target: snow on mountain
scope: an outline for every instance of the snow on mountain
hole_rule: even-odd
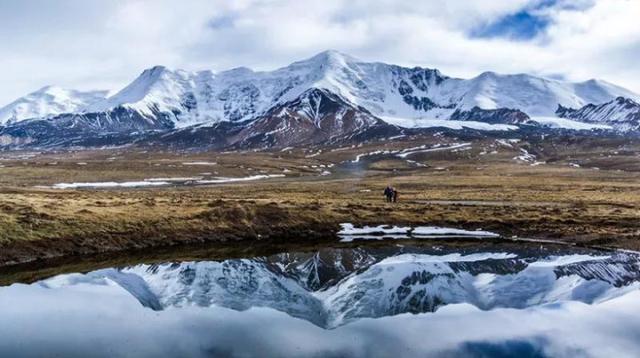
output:
[[[614,100],[599,105],[593,104],[589,104],[579,109],[569,108],[559,106],[556,112],[557,115],[563,118],[599,125],[609,126],[620,131],[636,131],[640,130],[640,104],[632,99],[619,97]]]
[[[0,109],[0,126],[5,124],[18,122],[26,119],[51,117],[62,113],[79,112],[89,105],[102,100],[107,96],[108,91],[79,91],[66,89],[54,86],[47,86],[18,99]]]
[[[548,116],[553,114],[558,106],[578,108],[590,103],[600,104],[621,96],[640,98],[634,93],[602,81],[590,80],[579,84],[525,75],[503,75],[487,72],[468,80],[448,77],[433,69],[416,67],[410,68],[374,62],[365,62],[335,51],[325,51],[313,57],[273,71],[257,72],[244,68],[215,73],[210,71],[190,72],[158,66],[144,71],[135,81],[112,97],[88,107],[88,111],[105,111],[120,106],[133,109],[147,116],[153,116],[156,112],[171,113],[178,127],[210,122],[229,121],[239,122],[256,118],[273,107],[292,100],[311,89],[325,89],[353,104],[365,108],[375,116],[414,119],[448,119],[456,111],[469,111],[477,107],[484,110],[494,110],[502,108],[516,109],[532,116]]]
[[[380,249],[327,249],[314,253],[291,253],[252,259],[239,259],[216,262],[191,262],[133,266],[121,270],[109,269],[90,273],[59,276],[42,283],[46,287],[60,287],[82,283],[105,284],[104,280],[120,285],[145,306],[156,310],[190,306],[220,306],[238,310],[246,310],[252,307],[269,307],[309,321],[321,327],[334,328],[362,318],[374,318],[406,313],[432,312],[448,304],[467,303],[484,310],[501,307],[522,308],[551,303],[574,300],[586,303],[602,302],[639,288],[638,259],[634,254],[620,253],[596,256],[580,253],[557,256],[534,256],[495,252],[429,254],[418,252],[405,252],[399,248]]]
[[[477,106],[483,109],[491,109],[506,108],[517,109],[524,112],[530,116],[552,116],[559,105],[574,108],[578,108],[590,103],[600,104],[609,101],[619,96],[627,96],[631,98],[638,98],[638,95],[620,87],[598,80],[591,80],[584,82],[574,83],[537,77],[525,74],[509,75],[502,75],[491,72],[486,72],[476,77],[465,81],[458,91],[461,107],[467,109]]]
[[[602,118],[585,120],[589,125],[577,118],[552,119],[556,108],[578,108],[590,104],[597,106],[621,96],[640,101],[639,96],[622,88],[597,80],[573,83],[524,75],[503,75],[487,72],[468,80],[445,76],[435,69],[416,67],[410,68],[376,62],[365,62],[335,51],[326,51],[310,58],[273,71],[256,72],[244,67],[221,72],[172,70],[160,65],[146,70],[130,84],[110,97],[104,98],[106,92],[80,92],[47,87],[0,109],[0,147],[50,147],[70,145],[82,146],[122,144],[145,137],[160,145],[172,140],[185,146],[230,147],[282,147],[297,145],[363,141],[397,135],[404,130],[398,127],[443,127],[456,129],[499,130],[517,130],[524,124],[577,129],[614,127],[618,129],[632,128],[636,124],[607,123],[628,120],[614,111],[628,109],[624,105],[599,113]]]
[[[609,130],[613,129],[611,126],[602,124],[592,123],[587,123],[579,121],[558,117],[550,117],[545,116],[541,117],[532,117],[531,120],[539,125],[550,128],[560,129],[579,130]]]
[[[310,89],[292,101],[274,107],[253,121],[234,138],[242,145],[261,145],[267,147],[278,146],[282,147],[305,144],[326,143],[349,140],[361,136],[371,138],[377,135],[384,137],[401,133],[400,129],[386,123],[370,114],[366,109],[356,106],[327,90],[321,89]]]

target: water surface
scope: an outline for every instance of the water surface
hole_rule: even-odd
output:
[[[14,284],[0,288],[0,356],[294,356],[351,356],[356,357],[419,356],[637,356],[640,351],[640,262],[637,254],[535,246],[446,247],[391,243],[373,246],[328,248],[314,251],[285,250],[277,254],[227,259],[149,263],[59,275],[28,284]]]

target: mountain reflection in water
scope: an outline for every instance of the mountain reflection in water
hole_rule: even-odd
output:
[[[104,269],[82,274],[64,274],[28,285],[17,284],[0,288],[0,355],[179,356],[387,356],[393,354],[403,356],[441,355],[446,356],[510,355],[527,356],[632,356],[640,350],[640,261],[635,253],[580,250],[550,251],[538,248],[483,251],[396,245],[356,248],[329,248],[314,252],[287,252],[270,256],[215,261],[173,262]]]

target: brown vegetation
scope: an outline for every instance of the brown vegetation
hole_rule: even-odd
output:
[[[437,225],[463,228],[492,230],[504,235],[558,240],[583,244],[640,249],[640,222],[637,217],[640,206],[640,183],[635,172],[570,167],[566,159],[556,158],[554,164],[534,166],[513,161],[518,149],[502,149],[491,155],[478,154],[494,144],[476,143],[470,151],[415,154],[411,163],[392,156],[372,157],[357,163],[349,163],[356,155],[376,148],[350,148],[314,155],[315,151],[296,150],[270,153],[224,153],[178,154],[106,151],[38,155],[34,157],[5,159],[0,170],[0,265],[54,257],[166,246],[178,244],[243,240],[278,240],[292,242],[333,239],[339,223]],[[57,190],[35,187],[61,182],[142,180],[146,178],[238,176],[287,172],[286,178],[234,184],[203,186],[184,185],[149,189],[85,190]],[[382,198],[382,190],[389,182],[400,190],[400,203],[388,205]],[[415,143],[393,143],[391,149],[409,147]],[[197,161],[205,161],[216,165],[185,165]],[[332,175],[320,176],[322,170],[330,170]]]

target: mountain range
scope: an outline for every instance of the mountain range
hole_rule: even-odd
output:
[[[365,62],[335,51],[325,51],[313,57],[273,71],[256,72],[245,67],[220,72],[172,70],[161,65],[148,69],[126,87],[110,96],[108,91],[83,92],[48,86],[0,108],[0,146],[7,148],[109,145],[137,142],[178,142],[184,145],[216,147],[281,147],[297,145],[351,142],[392,136],[412,130],[436,127],[460,127],[479,130],[517,130],[521,128],[545,128],[592,129],[631,133],[640,131],[640,95],[598,79],[575,83],[523,74],[508,75],[486,72],[468,80],[446,76],[436,69],[417,67],[411,68],[376,62]]]

